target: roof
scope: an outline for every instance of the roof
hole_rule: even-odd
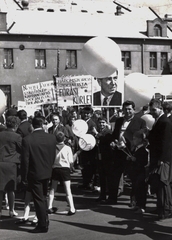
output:
[[[81,9],[79,4],[79,10],[72,10],[71,3],[64,5],[64,3],[52,3],[52,0],[47,0],[43,11],[37,11],[38,4],[35,4],[36,0],[32,0],[29,6],[29,10],[22,10],[15,6],[8,8],[6,6],[7,14],[7,30],[15,21],[15,23],[8,33],[12,34],[43,35],[58,36],[56,35],[67,36],[102,36],[118,38],[151,38],[145,35],[147,28],[147,20],[153,20],[158,17],[147,7],[133,8],[128,11],[126,9],[122,9],[123,14],[119,16],[115,15],[116,9],[116,5],[109,1],[111,7],[109,8],[107,2],[102,2],[98,5],[99,9],[92,1],[92,5],[88,4],[88,1],[85,1],[85,5],[82,5],[82,10],[87,10],[87,12],[81,12],[80,9]],[[167,28],[167,38],[162,38],[165,39],[172,38],[172,32]],[[54,12],[47,12],[45,6],[47,6],[47,9],[54,9]],[[103,11],[104,8],[108,12],[99,13],[96,11]],[[60,9],[66,9],[66,12],[61,12]],[[72,2],[76,2],[76,0]],[[5,6],[3,9],[5,10]],[[7,1],[9,0],[2,0]]]

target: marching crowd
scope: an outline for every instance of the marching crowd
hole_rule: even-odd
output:
[[[82,185],[77,186],[82,189],[100,189],[100,194],[96,202],[106,204],[117,204],[119,194],[123,192],[124,185],[123,181],[125,175],[129,178],[131,183],[130,206],[135,212],[140,214],[145,213],[148,188],[150,186],[151,193],[156,195],[157,203],[157,207],[156,212],[159,219],[164,219],[172,217],[172,169],[171,165],[172,161],[172,106],[168,103],[163,103],[159,100],[153,99],[138,113],[135,112],[135,102],[127,100],[122,105],[122,109],[115,110],[108,120],[105,110],[95,110],[90,106],[85,106],[79,109],[74,108],[70,108],[66,111],[61,112],[53,111],[46,117],[42,111],[35,111],[34,116],[28,116],[25,110],[18,110],[14,107],[6,110],[4,114],[0,117],[0,216],[1,218],[3,200],[5,199],[9,209],[9,216],[12,217],[19,215],[15,210],[15,191],[19,188],[25,192],[25,199],[24,216],[15,223],[18,224],[28,222],[30,207],[30,203],[33,197],[35,212],[35,217],[33,222],[36,226],[31,232],[36,233],[48,231],[49,221],[48,215],[57,211],[57,208],[53,207],[54,196],[57,188],[58,182],[63,183],[69,208],[68,215],[70,216],[76,213],[74,202],[71,190],[71,174],[77,166],[81,170],[82,176]],[[90,151],[84,151],[79,144],[79,137],[74,134],[73,129],[73,124],[77,119],[81,119],[87,123],[88,127],[87,133],[94,136],[96,143]],[[152,115],[155,120],[151,129],[149,129],[146,122],[142,117],[146,113]]]

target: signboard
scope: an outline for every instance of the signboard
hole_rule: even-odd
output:
[[[26,105],[40,105],[56,103],[60,106],[68,106],[87,105],[91,105],[92,101],[91,94],[91,85],[92,79],[93,77],[88,75],[85,75],[81,76],[67,76],[56,78],[56,82],[55,86],[53,80],[42,82],[32,84],[24,85],[22,87],[23,94]]]
[[[119,65],[119,67],[112,75],[102,78],[95,78],[92,82],[92,99],[93,99],[92,103],[93,107],[98,107],[96,106],[103,107],[121,107],[123,102],[124,96],[124,70],[123,63],[122,61]],[[106,103],[104,103],[104,99],[106,99]]]
[[[82,76],[75,76],[71,77],[69,76],[65,76],[60,78],[56,78],[57,89],[58,105],[58,106],[62,106],[66,105],[69,106],[86,105],[90,105],[92,104],[91,89],[92,85],[91,87],[93,77],[89,75],[84,75]]]
[[[55,91],[52,79],[51,81],[48,81],[31,84],[25,85],[22,86],[22,89],[25,103],[27,104],[25,105],[41,105],[50,103],[54,103],[56,102]]]
[[[31,105],[25,105],[27,104],[23,101],[18,101],[18,111],[21,110],[23,110],[24,109],[27,113],[28,116],[34,116],[34,112],[40,110],[41,110],[41,106]]]

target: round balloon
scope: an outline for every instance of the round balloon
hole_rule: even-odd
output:
[[[96,143],[95,137],[93,135],[89,134],[86,134],[82,136],[83,137],[79,139],[79,145],[81,149],[85,151],[89,151],[93,149]]]
[[[128,75],[127,75],[124,80],[124,101],[129,100],[133,101],[134,102],[136,106],[136,110],[140,111],[143,106],[148,104],[153,96],[154,94],[154,82],[149,79],[147,75],[140,73],[132,73]]]
[[[3,91],[0,89],[0,116],[3,112],[4,114],[4,112],[6,108],[7,100],[5,95]]]
[[[114,41],[109,38],[105,37],[94,37],[89,40],[85,43],[81,53],[82,60],[82,64],[88,74],[93,76],[99,78],[107,77],[113,74],[119,67],[119,65],[121,61],[121,51],[119,47]]]
[[[72,130],[75,135],[79,137],[80,137],[85,134],[86,134],[86,133],[88,130],[88,125],[84,120],[80,119],[79,119],[75,121],[74,122],[72,126]]]
[[[147,128],[150,130],[151,130],[153,125],[155,121],[155,120],[152,116],[151,114],[144,114],[141,118],[145,120]]]

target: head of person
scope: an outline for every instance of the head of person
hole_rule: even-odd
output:
[[[148,105],[146,105],[142,107],[142,111],[144,114],[147,113],[148,109],[149,109]]]
[[[57,143],[61,143],[64,142],[65,136],[65,134],[63,132],[59,131],[58,131],[55,136],[56,137],[56,141]]]
[[[97,119],[101,117],[102,116],[102,112],[99,110],[95,110],[94,113],[94,115]]]
[[[81,115],[82,119],[86,121],[86,120],[90,119],[93,113],[93,109],[91,107],[87,106],[88,107],[84,107],[81,112]]]
[[[12,129],[15,131],[16,131],[20,122],[19,118],[16,116],[8,116],[6,120],[6,124],[7,128]]]
[[[149,104],[149,109],[150,113],[153,117],[154,118],[156,119],[157,118],[162,114],[163,114],[163,109],[161,101],[157,99],[152,99]]]
[[[147,145],[148,141],[146,138],[146,132],[145,134],[144,130],[138,130],[140,131],[136,131],[133,135],[133,144],[134,146],[138,146],[142,144],[145,145]]]
[[[34,117],[32,120],[32,125],[34,129],[38,128],[42,128],[43,124],[43,119],[40,117]]]
[[[101,117],[98,119],[98,123],[100,131],[104,130],[107,126],[107,119],[105,117]]]
[[[164,102],[162,106],[163,108],[164,113],[167,115],[172,113],[172,105],[168,102]]]
[[[17,110],[14,108],[10,108],[6,110],[5,116],[6,118],[10,116],[17,116]]]
[[[100,85],[101,89],[101,93],[105,96],[107,97],[113,94],[117,91],[118,81],[117,83],[118,77],[118,71],[116,71],[110,76],[102,78],[98,78],[97,80],[99,85]]]
[[[72,116],[76,118],[77,120],[77,111],[75,109],[71,109],[70,114]]]
[[[75,122],[77,118],[73,116],[69,116],[68,123],[71,127],[72,126],[74,122]]]
[[[17,115],[22,122],[24,120],[27,119],[27,113],[23,108],[21,111],[20,109],[17,113]]]
[[[129,119],[133,117],[135,113],[135,103],[132,101],[128,100],[124,102],[122,106],[122,110],[124,115],[126,119]]]
[[[53,114],[52,116],[52,120],[53,126],[58,126],[59,125],[61,121],[60,120],[60,116],[59,118],[58,114]]]
[[[34,117],[41,117],[42,116],[42,112],[41,112],[37,110],[37,111],[34,112]]]

